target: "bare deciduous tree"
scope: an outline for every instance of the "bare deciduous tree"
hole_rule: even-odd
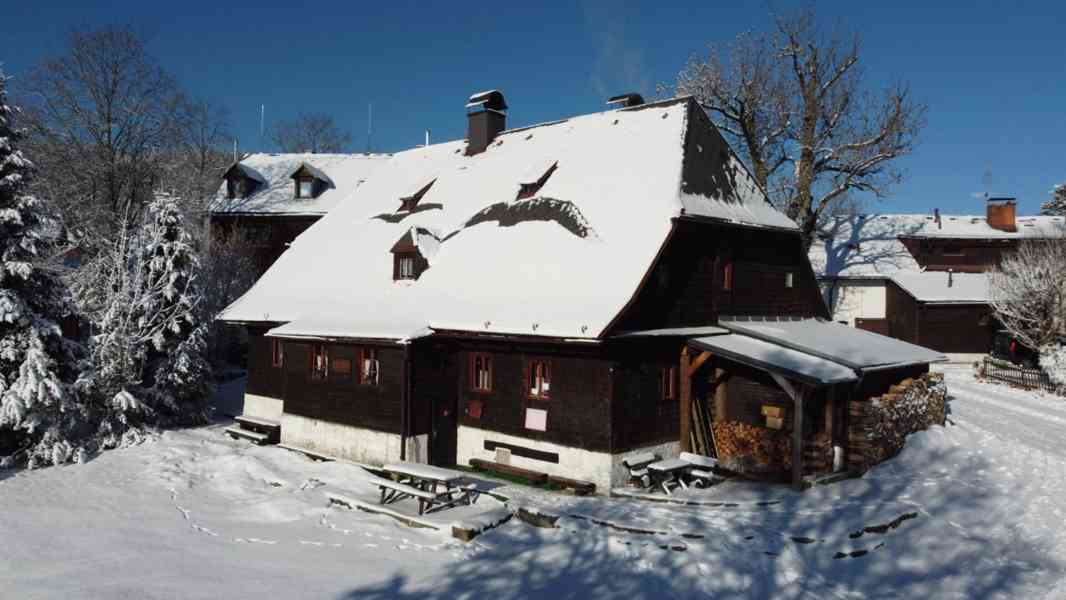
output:
[[[910,153],[924,122],[925,107],[912,99],[909,91],[902,83],[877,92],[864,86],[860,62],[861,49],[859,36],[826,35],[816,25],[813,11],[807,11],[792,17],[777,17],[773,31],[765,34],[744,33],[731,45],[711,45],[707,58],[692,57],[677,77],[676,92],[693,95],[751,165],[754,177],[778,206],[798,223],[808,246],[821,219],[852,201],[854,192],[866,192],[882,198],[901,177],[893,160]]]
[[[284,120],[276,124],[271,135],[272,141],[284,152],[302,152],[319,153],[344,152],[352,138],[350,133],[337,126],[332,116],[324,113],[303,113],[294,120]]]
[[[1004,257],[998,266],[989,273],[989,295],[994,314],[1004,328],[1025,345],[1033,349],[1038,349],[1066,338],[1066,271],[1062,268],[1066,263],[1066,241],[1032,241],[1022,243],[1016,252]]]
[[[66,54],[47,59],[29,73],[24,83],[27,121],[31,131],[30,148],[41,169],[42,194],[73,229],[111,233],[121,221],[127,205],[140,206],[150,198],[160,155],[178,140],[181,99],[177,84],[146,51],[143,40],[130,28],[107,28],[98,30],[78,30],[70,33]]]

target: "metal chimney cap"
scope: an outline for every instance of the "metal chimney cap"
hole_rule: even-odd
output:
[[[607,105],[620,104],[624,107],[629,107],[642,105],[646,102],[640,93],[627,93],[625,94],[617,95],[609,98],[607,101]]]
[[[503,111],[508,108],[503,95],[499,90],[490,90],[476,93],[470,96],[465,108],[481,108],[498,111]]]

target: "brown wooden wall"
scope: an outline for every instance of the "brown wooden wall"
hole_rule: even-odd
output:
[[[999,262],[1004,254],[1017,249],[1017,240],[936,239],[901,238],[903,244],[921,266],[930,271],[983,272],[988,271]]]
[[[620,316],[614,327],[617,332],[666,327],[707,325],[716,323],[718,314],[759,315],[828,316],[828,312],[798,237],[789,233],[696,222],[682,221],[676,224],[674,233],[631,304]],[[725,263],[733,263],[733,290],[723,290]],[[793,288],[786,288],[786,273],[793,273]]]
[[[919,338],[922,345],[942,352],[959,353],[985,353],[991,350],[994,330],[991,324],[990,308],[986,305],[936,305],[922,304],[919,310]]]
[[[269,327],[248,327],[248,380],[246,386],[246,391],[252,394],[279,399],[283,399],[284,391],[284,369],[272,367],[271,340],[263,335],[268,331]]]
[[[634,341],[612,344],[605,349],[614,361],[612,373],[611,444],[614,454],[645,446],[679,440],[679,399],[667,400],[663,397],[660,379],[663,367],[679,365],[680,344],[679,340],[661,341]]]
[[[210,221],[210,233],[213,242],[217,240],[224,240],[235,232],[244,235],[252,251],[257,267],[256,277],[261,276],[285,250],[288,244],[320,218],[316,216],[269,215],[212,215]]]
[[[597,349],[586,351],[557,346],[524,344],[501,344],[468,340],[457,345],[453,356],[458,369],[459,421],[461,425],[600,452],[610,451],[610,425],[611,377],[610,362],[600,357]],[[530,359],[545,359],[551,362],[551,388],[548,400],[529,399],[525,371]],[[488,352],[493,360],[493,391],[488,393],[473,390],[468,363],[470,351]],[[547,409],[547,431],[541,432],[524,428],[526,408]],[[472,417],[470,408],[473,402],[481,403],[481,418]]]
[[[914,298],[904,291],[891,280],[886,280],[886,316],[889,321],[890,335],[895,338],[918,345],[918,326],[917,317],[918,305]]]
[[[351,375],[337,375],[331,370],[326,380],[312,380],[309,366],[309,355],[311,344],[287,340],[284,344],[285,377],[284,392],[284,412],[315,419],[391,433],[401,433],[401,399],[403,391],[403,350],[394,345],[376,346],[380,363],[379,385],[365,385],[358,382],[359,345],[325,344],[331,362],[335,356],[351,360],[353,368]],[[423,407],[415,407],[414,413],[425,412]]]

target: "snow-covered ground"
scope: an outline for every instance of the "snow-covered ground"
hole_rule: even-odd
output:
[[[35,598],[465,598],[654,598],[673,597],[838,598],[1066,598],[1066,440],[1066,401],[977,382],[963,369],[948,372],[952,424],[910,437],[904,453],[861,478],[796,494],[784,488],[726,484],[692,497],[726,506],[659,505],[638,500],[569,497],[509,486],[498,490],[523,505],[562,515],[557,529],[538,529],[514,519],[467,544],[438,531],[409,528],[388,517],[328,506],[323,489],[365,489],[366,474],[352,465],[316,462],[276,447],[257,448],[224,437],[221,425],[168,433],[142,446],[108,452],[85,464],[25,472],[0,472],[0,597]]]

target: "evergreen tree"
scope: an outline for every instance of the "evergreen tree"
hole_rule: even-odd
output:
[[[1055,186],[1052,192],[1052,197],[1041,205],[1041,214],[1048,215],[1053,215],[1066,216],[1066,183]]]
[[[27,192],[35,168],[17,147],[24,134],[13,125],[18,109],[7,104],[6,77],[0,71],[0,427],[12,429],[28,441],[26,456],[30,465],[66,462],[78,451],[72,442],[85,422],[86,412],[67,382],[73,380],[75,365],[70,346],[62,335],[58,321],[69,312],[69,295],[59,276],[42,263],[42,254],[48,241],[48,223],[36,198]]]

